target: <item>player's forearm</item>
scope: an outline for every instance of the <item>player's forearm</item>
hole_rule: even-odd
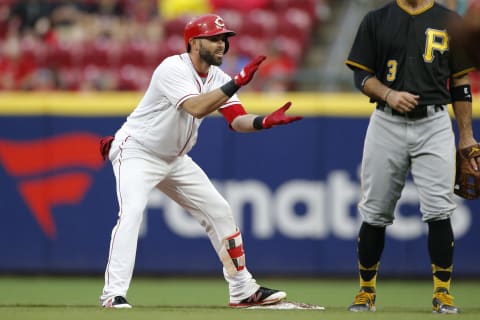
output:
[[[458,101],[453,103],[453,109],[457,125],[458,131],[459,143],[459,147],[462,148],[476,143],[473,136],[472,121],[472,103],[467,101]]]
[[[257,115],[250,114],[247,114],[236,117],[232,122],[231,125],[232,129],[238,132],[245,132],[243,133],[249,132],[253,132],[258,130],[253,127],[253,122]]]
[[[229,97],[224,94],[219,88],[210,92],[193,97],[186,100],[182,103],[181,107],[189,113],[195,117],[200,119],[215,111],[226,102],[228,101]]]
[[[381,82],[375,77],[372,77],[367,80],[366,80],[362,90],[364,94],[377,101],[385,101],[389,94],[391,89],[389,88]]]
[[[418,105],[418,101],[420,96],[412,94],[408,92],[404,91],[398,91],[388,87],[382,83],[375,77],[371,77],[366,81],[363,89],[364,93],[375,100],[380,102],[384,102],[394,109],[400,112],[408,112],[414,109]]]
[[[459,97],[453,97],[456,95],[452,95],[453,102],[452,104],[458,130],[459,144],[460,148],[466,147],[476,143],[476,142],[473,136],[472,121],[472,105],[471,98],[471,92],[469,99],[464,98],[460,95]],[[470,85],[469,75],[466,75],[459,78],[455,78],[452,80],[453,88],[463,86]]]

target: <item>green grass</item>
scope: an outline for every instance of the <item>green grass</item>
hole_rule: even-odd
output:
[[[437,319],[444,316],[431,314],[431,282],[422,280],[412,281],[379,280],[377,291],[377,313],[352,313],[345,311],[357,290],[357,283],[355,279],[348,280],[277,278],[257,278],[264,285],[288,291],[288,300],[303,302],[324,306],[327,310],[255,310],[233,309],[226,307],[228,300],[227,284],[220,278],[170,278],[166,277],[150,278],[134,278],[128,296],[129,301],[135,307],[130,310],[107,310],[99,307],[98,298],[103,285],[102,277],[5,277],[0,277],[0,320],[58,319],[67,320],[87,319],[91,320],[114,319],[144,320],[178,319],[217,320],[324,319],[332,320],[367,319],[396,320],[405,319]],[[480,319],[480,304],[478,299],[480,292],[480,281],[456,280],[452,286],[452,292],[462,310],[461,315],[447,315],[448,319]]]

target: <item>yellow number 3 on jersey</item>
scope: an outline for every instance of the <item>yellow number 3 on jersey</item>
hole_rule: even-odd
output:
[[[386,78],[387,81],[392,82],[395,80],[397,72],[397,66],[398,64],[396,60],[388,60],[387,63],[388,72]]]

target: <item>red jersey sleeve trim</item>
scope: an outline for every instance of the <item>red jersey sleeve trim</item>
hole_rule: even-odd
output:
[[[236,103],[234,104],[230,104],[225,107],[219,109],[219,111],[223,116],[226,120],[232,129],[231,124],[236,117],[247,114],[247,113],[244,108],[240,103]]]

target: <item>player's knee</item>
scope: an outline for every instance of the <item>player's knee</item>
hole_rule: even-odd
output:
[[[223,199],[222,200],[221,202],[220,200],[216,202],[211,204],[208,213],[209,216],[214,219],[223,219],[231,217],[233,217],[233,213],[231,208],[227,201]]]

